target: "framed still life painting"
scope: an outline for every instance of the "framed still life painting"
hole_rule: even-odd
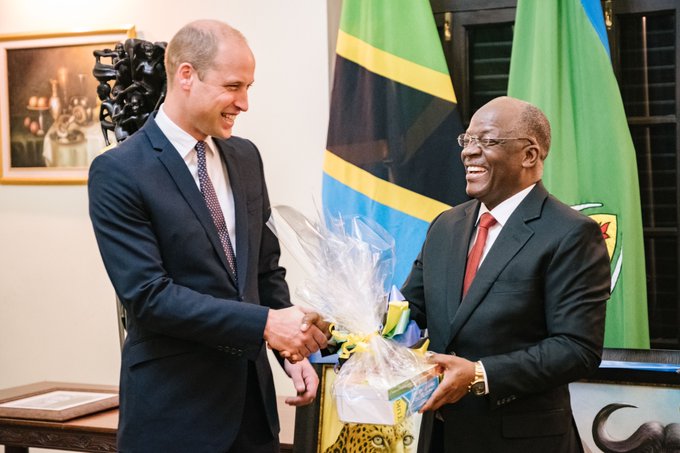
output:
[[[86,183],[89,163],[106,146],[99,122],[99,102],[96,89],[98,82],[92,73],[95,62],[94,50],[105,48],[114,48],[115,44],[135,36],[135,29],[132,25],[111,29],[70,32],[0,35],[0,182],[7,184],[69,184]]]

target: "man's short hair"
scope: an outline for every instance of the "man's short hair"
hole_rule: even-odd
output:
[[[181,63],[189,62],[198,73],[198,77],[202,79],[206,71],[213,67],[221,43],[229,39],[239,39],[245,42],[245,38],[239,31],[225,23],[214,20],[199,20],[187,24],[178,31],[168,44],[165,55],[165,64],[168,83],[172,85],[175,72]]]
[[[549,151],[551,143],[551,127],[548,119],[542,110],[530,103],[526,103],[520,117],[520,123],[524,133],[531,137],[535,138],[541,150],[541,158],[545,159]]]

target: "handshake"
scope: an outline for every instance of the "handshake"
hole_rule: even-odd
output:
[[[297,363],[320,349],[325,348],[330,337],[329,323],[323,321],[318,313],[304,310],[296,306],[277,310],[270,309],[264,331],[264,339],[272,349],[278,350],[281,356],[292,363]]]

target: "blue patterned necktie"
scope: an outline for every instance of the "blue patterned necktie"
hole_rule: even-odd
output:
[[[206,143],[203,141],[198,141],[195,147],[197,153],[198,163],[198,173],[200,188],[204,199],[210,212],[228,261],[230,268],[237,279],[237,272],[234,249],[233,249],[225,219],[214,188],[207,171],[206,158]]]

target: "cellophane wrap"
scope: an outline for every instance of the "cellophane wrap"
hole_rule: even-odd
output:
[[[310,220],[290,206],[275,206],[272,213],[273,228],[281,243],[301,266],[306,274],[304,280],[295,290],[296,298],[295,303],[318,312],[325,320],[333,324],[336,332],[333,338],[347,339],[342,345],[353,351],[338,371],[333,390],[335,398],[341,397],[354,406],[363,406],[370,411],[369,399],[389,400],[395,386],[407,384],[410,379],[432,369],[432,365],[426,363],[422,354],[381,336],[382,325],[387,309],[386,297],[394,269],[394,239],[378,224],[359,216],[327,219],[323,222]],[[394,424],[402,420],[395,420],[384,424]],[[368,423],[364,420],[342,420]],[[405,416],[418,409],[411,408]]]

